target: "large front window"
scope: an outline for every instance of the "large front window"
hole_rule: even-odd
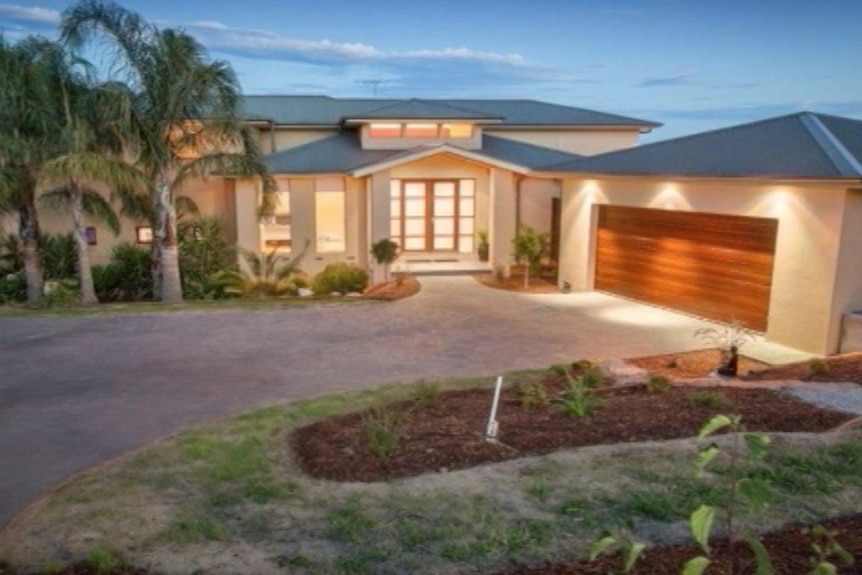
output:
[[[316,247],[317,253],[337,253],[346,251],[346,224],[345,191],[316,191],[315,197]]]
[[[288,251],[292,248],[291,225],[290,192],[286,189],[286,183],[279,183],[279,190],[275,194],[276,205],[272,215],[267,216],[262,220],[261,233],[265,250],[284,250]]]
[[[468,139],[473,137],[474,126],[469,123],[463,123],[411,122],[401,123],[395,122],[375,122],[368,125],[368,135],[373,139],[395,139],[399,138],[412,139]]]
[[[430,251],[472,253],[474,248],[475,219],[475,181],[471,179],[455,180],[391,180],[391,237],[405,251],[423,252]]]

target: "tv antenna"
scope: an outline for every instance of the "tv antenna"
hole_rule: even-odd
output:
[[[386,80],[377,78],[372,79],[367,79],[359,80],[358,83],[363,85],[372,86],[372,92],[374,97],[377,97],[378,93],[378,89],[380,85],[386,83]]]

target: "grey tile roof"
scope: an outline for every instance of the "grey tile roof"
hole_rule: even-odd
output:
[[[839,178],[862,178],[862,121],[804,112],[726,128],[565,162],[547,167],[547,171],[602,173],[620,175],[652,175],[722,177]]]
[[[341,133],[266,156],[263,161],[272,173],[291,173],[300,174],[323,173],[345,173],[357,167],[384,160],[393,155],[394,151],[384,150],[362,150],[357,132],[351,131]]]
[[[429,100],[410,99],[382,106],[378,108],[347,117],[353,119],[379,119],[383,118],[414,119],[502,119],[483,111],[472,110],[437,101]]]
[[[269,155],[264,158],[265,163],[272,173],[280,174],[345,173],[362,167],[389,160],[396,160],[402,157],[407,158],[417,151],[427,148],[423,146],[407,150],[362,150],[357,132],[347,131],[326,138]],[[483,138],[483,148],[479,150],[469,150],[470,153],[532,169],[575,159],[579,156],[543,147],[486,135]]]
[[[426,109],[433,107],[439,111],[441,106],[481,114],[488,118],[499,118],[503,126],[633,126],[644,129],[657,128],[660,124],[639,119],[580,108],[530,100],[458,99],[425,99],[421,100],[356,98],[340,99],[323,96],[243,96],[241,109],[244,116],[250,120],[267,120],[283,125],[322,126],[337,126],[346,118],[356,118],[392,105],[395,110],[400,105],[407,107],[417,106],[409,102],[421,102]]]

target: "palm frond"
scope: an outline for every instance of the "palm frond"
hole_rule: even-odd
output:
[[[190,218],[198,217],[200,214],[200,209],[196,202],[188,196],[181,195],[177,195],[174,201],[178,221]]]
[[[84,213],[91,217],[95,221],[106,225],[116,237],[119,234],[121,226],[120,221],[110,202],[104,198],[101,194],[92,190],[85,190],[82,196],[82,202]]]

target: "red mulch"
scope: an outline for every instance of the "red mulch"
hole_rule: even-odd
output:
[[[371,299],[392,301],[412,296],[416,294],[421,290],[421,286],[418,280],[414,277],[407,277],[400,280],[394,280],[378,284],[372,286],[361,296],[366,299]]]
[[[560,292],[557,282],[556,277],[554,273],[543,273],[540,277],[530,276],[528,288],[524,286],[524,272],[522,267],[518,266],[512,266],[510,277],[506,278],[499,277],[493,273],[481,274],[477,274],[472,277],[481,284],[492,288],[525,293],[535,293],[539,294],[556,293]]]
[[[706,407],[695,403],[691,397],[707,389],[673,387],[662,393],[650,394],[642,387],[604,388],[598,392],[604,403],[586,418],[569,417],[554,405],[527,410],[521,406],[512,389],[503,389],[498,416],[500,444],[485,442],[484,435],[492,394],[491,389],[469,389],[441,393],[434,404],[422,407],[412,401],[399,402],[388,407],[388,412],[399,417],[399,443],[393,454],[387,457],[375,456],[371,450],[364,421],[369,412],[355,413],[326,419],[299,429],[290,437],[291,445],[303,469],[312,476],[331,480],[371,482],[413,476],[428,472],[469,468],[477,465],[582,446],[680,438],[695,436],[704,423],[719,412],[742,414],[744,424],[751,430],[782,432],[798,431],[823,432],[852,418],[846,414],[823,410],[800,401],[788,395],[760,389],[716,388],[710,391],[722,394],[732,402],[732,407]],[[563,386],[562,377],[549,373],[543,378],[548,397],[554,398]]]
[[[671,378],[694,378],[705,377],[716,370],[721,360],[721,351],[716,349],[707,349],[673,354],[659,355],[625,360],[629,363],[648,370],[649,372]],[[770,368],[769,364],[744,356],[740,354],[738,369],[740,375],[748,374],[753,370],[762,370]]]
[[[767,549],[777,575],[804,575],[811,572],[812,543],[816,541],[810,532],[804,527],[792,527],[765,535],[761,540]],[[656,575],[677,575],[682,565],[688,560],[699,555],[698,549],[690,546],[668,546],[646,550],[637,563],[633,573]],[[862,514],[824,523],[841,546],[857,560],[853,566],[839,568],[838,573],[842,575],[862,575]],[[565,562],[534,568],[520,568],[498,575],[605,575],[619,570],[619,561],[613,558],[602,558],[594,562]],[[713,561],[705,572],[711,575],[731,574],[729,548],[725,541],[713,546]],[[738,574],[753,575],[756,570],[754,559],[746,544],[741,542],[734,544],[733,553],[736,557]],[[842,565],[838,560],[832,559],[836,566]]]
[[[755,373],[750,373],[744,378],[750,380],[796,379],[807,381],[842,382],[850,382],[862,384],[862,353],[853,353],[821,358],[814,361],[822,363],[825,369],[822,373],[812,373],[812,361],[790,364],[759,370]]]

